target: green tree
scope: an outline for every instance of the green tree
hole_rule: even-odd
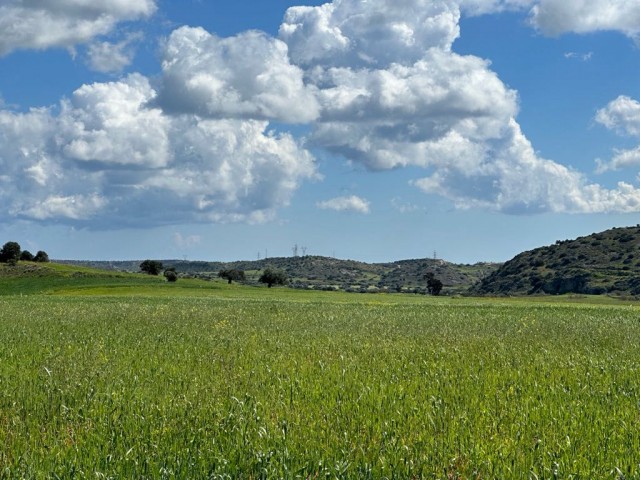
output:
[[[259,283],[266,283],[269,289],[274,285],[285,285],[288,281],[287,277],[285,273],[279,270],[274,270],[267,267],[262,274],[259,279]]]
[[[34,261],[34,255],[30,252],[27,250],[25,250],[21,252],[20,257],[19,259],[22,261]]]
[[[11,241],[6,243],[5,243],[0,252],[0,262],[12,264],[16,264],[20,257],[21,253],[21,249],[20,245],[16,242]]]
[[[435,296],[439,295],[443,287],[443,283],[438,279],[435,276],[432,272],[429,272],[424,276],[427,281],[427,289],[428,293]]]
[[[36,262],[47,263],[49,262],[49,258],[48,254],[44,251],[40,250],[41,251],[38,251],[33,259]]]
[[[230,284],[234,281],[244,281],[246,277],[245,276],[245,272],[241,270],[235,269],[231,269],[227,270],[222,270],[218,272],[218,277],[228,280],[228,284]]]
[[[141,272],[146,273],[150,275],[159,275],[163,269],[163,265],[160,261],[152,260],[148,260],[143,261],[139,266]]]

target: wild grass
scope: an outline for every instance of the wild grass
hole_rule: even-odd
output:
[[[221,289],[229,298],[210,296],[0,296],[0,478],[608,478],[639,478],[640,472],[640,309],[636,306],[577,305],[455,299],[428,300],[405,296],[308,294],[296,296],[284,290],[253,289],[254,298],[241,293],[244,289]]]

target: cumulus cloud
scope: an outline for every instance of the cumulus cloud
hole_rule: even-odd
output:
[[[596,115],[595,120],[609,129],[614,131],[620,135],[626,135],[634,137],[640,137],[640,102],[637,101],[627,96],[620,96],[612,101],[605,107],[599,110]],[[596,173],[602,173],[609,171],[618,170],[623,168],[636,167],[640,166],[640,145],[638,147],[626,150],[615,149],[613,157],[608,161],[596,160],[597,164]]]
[[[84,85],[57,106],[20,113],[0,108],[0,197],[6,217],[96,226],[138,226],[219,221],[261,222],[273,218],[277,209],[287,205],[303,181],[317,177],[314,158],[307,148],[318,148],[374,171],[412,166],[424,169],[424,176],[412,183],[421,190],[446,197],[459,208],[482,208],[511,213],[566,212],[624,212],[640,210],[640,191],[626,182],[611,190],[589,182],[585,176],[558,163],[539,157],[517,123],[518,97],[480,57],[456,54],[451,47],[459,34],[459,16],[511,9],[532,9],[535,22],[543,32],[582,31],[574,24],[554,30],[543,26],[568,14],[557,0],[338,0],[316,7],[292,7],[287,11],[277,39],[253,30],[223,39],[200,28],[182,27],[173,32],[163,46],[162,71],[154,85],[143,75],[133,74],[113,82]],[[26,19],[30,14],[66,20],[67,36],[56,22],[49,40],[10,40],[0,28],[0,53],[19,48],[70,46],[112,29],[115,22],[151,14],[155,2],[112,0],[97,5],[86,0],[57,0],[50,2],[12,2],[0,8],[0,26],[19,9]],[[598,113],[598,121],[608,127],[632,135],[640,134],[640,104],[622,96]],[[126,47],[97,44],[90,54],[106,70],[124,64]],[[318,208],[369,213],[370,202],[354,195],[317,203]],[[292,134],[273,132],[271,124],[310,124],[308,138],[299,141]],[[571,1],[581,18],[599,11],[603,4]],[[638,154],[624,151],[605,168],[635,163]],[[631,15],[636,7],[611,1],[612,18],[622,11]],[[634,34],[612,19],[606,27]],[[89,21],[81,36],[74,25]]]
[[[103,73],[117,73],[121,71],[132,63],[135,51],[132,45],[143,37],[140,33],[127,35],[122,41],[116,43],[106,42],[94,42],[89,45],[87,50],[88,60],[88,64],[91,69]]]
[[[338,197],[317,203],[316,206],[321,209],[340,211],[347,211],[365,214],[370,213],[370,202],[358,196],[353,195],[351,196],[346,196]]]
[[[147,78],[136,74],[117,82],[82,86],[57,109],[37,109],[23,114],[0,110],[0,201],[6,207],[1,213],[7,217],[85,225],[98,228],[125,226],[147,226],[194,222],[227,221],[261,222],[273,218],[276,210],[286,205],[301,182],[316,175],[314,158],[291,135],[270,133],[267,121],[230,119],[220,120],[203,119],[189,115],[170,117],[157,108],[148,106],[156,96]]]
[[[621,134],[625,134],[633,136],[640,137],[640,102],[627,96],[620,96],[612,101],[605,107],[599,110],[596,115],[596,121],[604,126]]]
[[[640,3],[626,0],[540,0],[531,10],[531,22],[546,35],[555,36],[570,32],[577,33],[588,33],[607,30],[621,32],[630,37],[637,38],[640,31]]]
[[[110,33],[119,22],[134,20],[150,16],[156,9],[155,0],[105,0],[98,2],[91,0],[35,0],[26,2],[19,0],[5,0],[0,6],[0,56],[19,49],[46,49],[52,47],[62,47],[69,48],[79,44],[86,43],[98,36]]]
[[[533,7],[533,1],[442,1],[340,0],[317,7],[294,7],[288,10],[278,36],[288,44],[292,61],[305,68],[305,81],[316,88],[321,113],[310,137],[310,144],[376,171],[414,165],[430,170],[431,175],[413,183],[424,191],[445,196],[460,208],[481,207],[510,213],[624,211],[637,209],[637,190],[625,184],[612,191],[589,183],[582,175],[552,161],[538,157],[517,123],[518,101],[516,92],[508,88],[490,68],[490,63],[475,56],[462,56],[452,52],[452,44],[459,34],[459,19],[462,11],[472,14]]]
[[[158,102],[165,109],[175,112],[188,112],[212,118],[244,118],[277,120],[292,123],[302,123],[314,120],[318,114],[317,102],[312,90],[304,84],[302,69],[290,63],[286,44],[263,33],[252,31],[228,38],[220,38],[200,28],[182,27],[172,33],[164,49],[162,86]]]
[[[459,9],[450,2],[427,0],[368,0],[364,2],[350,0],[342,1],[338,0],[318,7],[292,7],[287,10],[279,35],[289,46],[291,57],[296,64],[311,66],[322,64],[329,64],[337,66],[382,66],[400,62],[413,62],[421,58],[425,50],[432,48],[449,49],[454,40],[459,36]]]

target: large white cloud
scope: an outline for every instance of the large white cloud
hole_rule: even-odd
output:
[[[461,208],[478,207],[513,213],[631,211],[637,210],[640,193],[630,185],[622,185],[612,191],[589,183],[584,176],[555,162],[538,157],[515,120],[518,112],[517,94],[502,83],[486,61],[473,56],[461,56],[452,52],[452,45],[459,33],[460,8],[471,14],[531,7],[531,1],[485,1],[367,0],[337,0],[319,7],[295,7],[288,10],[279,37],[288,44],[293,61],[304,67],[306,81],[317,88],[321,112],[310,140],[315,145],[375,171],[412,165],[431,170],[431,175],[414,183],[425,191],[445,196]]]
[[[118,81],[83,86],[56,107],[20,113],[0,109],[0,199],[5,217],[103,226],[137,226],[216,221],[264,222],[289,203],[302,181],[316,176],[315,160],[306,148],[322,149],[376,171],[411,166],[425,169],[424,177],[412,183],[427,193],[442,195],[461,208],[477,207],[512,213],[640,211],[640,191],[626,182],[611,190],[589,182],[585,175],[538,156],[517,122],[518,93],[504,85],[486,60],[454,53],[452,46],[459,33],[459,15],[535,7],[533,20],[547,33],[543,12],[557,11],[556,19],[568,13],[552,0],[336,0],[318,7],[295,7],[288,10],[277,38],[253,31],[222,39],[200,28],[182,27],[173,32],[163,47],[162,71],[155,88],[147,78],[136,73]],[[68,21],[68,33],[37,44],[5,40],[0,32],[0,52],[57,45],[69,46],[104,32],[93,20],[104,17],[106,32],[119,20],[135,18],[152,13],[154,2],[109,1],[96,6],[90,1],[59,0],[52,2],[9,3],[4,13],[39,14]],[[613,102],[598,115],[602,124],[636,135],[638,107],[631,98]],[[310,124],[311,129],[306,147],[291,134],[271,132],[270,122]],[[321,207],[369,210],[366,201],[357,197],[332,200]],[[595,2],[593,8],[582,2],[577,15],[585,18],[602,4]],[[625,160],[610,163],[610,169],[639,157],[629,150]],[[88,18],[89,24],[83,37],[73,26]],[[622,24],[610,21],[610,27],[632,35]],[[614,12],[624,11],[623,3],[612,2]]]
[[[175,112],[188,112],[214,118],[242,118],[269,119],[295,123],[301,123],[314,120],[318,114],[317,102],[312,90],[303,83],[303,71],[290,63],[286,44],[263,33],[252,31],[228,38],[220,38],[200,28],[182,27],[171,34],[164,51],[162,87],[159,102],[165,109]]]
[[[260,222],[273,217],[277,209],[286,206],[302,181],[316,175],[314,158],[289,135],[269,133],[267,121],[253,120],[204,120],[191,115],[170,117],[148,104],[156,95],[147,78],[140,75],[132,75],[118,82],[82,86],[70,99],[62,103],[57,114],[54,109],[42,109],[21,113],[0,110],[0,199],[5,208],[1,212],[6,217],[73,223],[101,228],[215,221],[237,221]]]
[[[44,49],[52,47],[72,47],[78,44],[87,42],[97,36],[110,33],[119,22],[146,17],[154,13],[156,6],[155,0],[32,0],[28,1],[16,0],[4,0],[0,6],[0,56],[18,49]]]
[[[459,34],[459,9],[449,1],[433,0],[369,0],[365,2],[350,0],[337,0],[318,7],[290,7],[280,28],[280,37],[289,45],[291,57],[296,64],[309,66],[322,65],[345,66],[382,66],[400,62],[414,62],[421,58],[425,50],[433,47],[448,49]]]

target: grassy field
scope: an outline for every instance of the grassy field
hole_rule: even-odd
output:
[[[27,295],[14,285],[9,290],[0,283],[0,302],[0,478],[585,478],[640,478],[640,307],[630,303],[592,304],[590,298],[573,298],[571,302],[490,300],[326,293],[232,286],[221,283],[179,281],[175,286],[145,278],[114,278],[79,282],[71,273],[67,285],[42,275],[37,295]]]

